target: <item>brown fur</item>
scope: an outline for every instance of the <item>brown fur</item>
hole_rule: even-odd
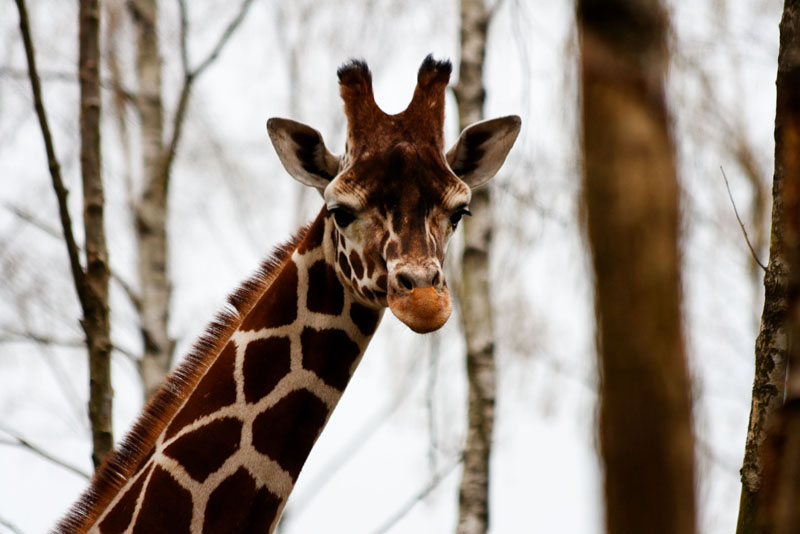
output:
[[[208,368],[215,360],[258,299],[271,285],[292,253],[304,239],[309,226],[303,228],[288,242],[276,248],[255,274],[241,284],[226,300],[234,309],[223,309],[208,327],[181,364],[171,373],[162,387],[148,402],[142,414],[118,447],[108,455],[105,461],[97,470],[89,487],[64,518],[54,527],[53,534],[78,534],[90,527],[109,504],[127,481],[151,455],[156,440],[184,402],[187,394],[193,390]]]

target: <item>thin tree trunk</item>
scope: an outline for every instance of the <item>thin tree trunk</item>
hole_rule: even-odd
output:
[[[86,335],[89,352],[90,394],[88,408],[92,428],[93,446],[92,457],[95,467],[99,466],[106,454],[113,447],[112,418],[112,394],[110,361],[111,351],[108,297],[109,269],[104,227],[104,196],[101,169],[101,152],[100,131],[101,101],[99,71],[100,56],[99,47],[100,9],[98,0],[81,0],[79,11],[80,24],[79,39],[81,166],[84,202],[84,212],[86,271],[89,292],[82,322]]]
[[[462,260],[462,280],[459,296],[462,322],[466,344],[466,361],[468,381],[468,425],[459,498],[459,516],[456,530],[457,534],[484,534],[489,528],[489,503],[490,457],[494,417],[496,378],[494,351],[493,317],[489,284],[489,258],[493,229],[491,206],[491,188],[485,187],[473,192],[470,208],[472,216],[464,221],[465,244]],[[483,77],[487,30],[491,15],[482,0],[460,0],[461,32],[459,80],[454,89],[459,111],[459,122],[461,130],[482,119],[485,96]]]
[[[788,370],[785,401],[779,410],[763,452],[763,489],[758,497],[757,512],[760,525],[755,531],[767,534],[800,534],[800,342],[800,278],[800,0],[785,0],[783,14],[780,25],[780,43],[778,60],[776,117],[775,122],[775,157],[774,194],[777,201],[782,201],[783,213],[778,213],[778,223],[773,219],[773,228],[782,229],[782,235],[772,236],[782,242],[788,268],[787,300],[785,304]],[[741,513],[748,513],[751,523],[753,512],[743,506]]]
[[[789,76],[790,71],[792,38],[789,34],[794,32],[795,54],[799,54],[797,2],[794,7],[794,24],[792,24],[792,6],[787,1],[781,26],[781,44],[777,82],[778,90],[775,131],[775,165],[772,193],[773,204],[769,262],[764,278],[765,296],[760,328],[755,347],[755,372],[750,416],[743,463],[741,471],[742,487],[737,528],[737,534],[755,534],[758,530],[759,505],[764,471],[764,443],[775,422],[778,412],[783,404],[786,378],[788,341],[786,320],[787,316],[788,267],[784,236],[784,187],[787,164],[785,151],[786,125],[791,129],[791,119],[789,105],[791,88]],[[800,64],[800,59],[794,58],[794,69]],[[800,83],[800,78],[795,78],[794,83]]]
[[[605,467],[606,532],[617,534],[690,534],[695,532],[694,470],[690,391],[681,320],[678,185],[663,86],[667,58],[666,17],[659,3],[648,0],[582,0],[577,4],[581,44],[583,102],[584,186],[588,238],[592,251],[595,276],[600,384],[600,448]]]
[[[67,205],[68,190],[64,186],[43,102],[25,1],[16,0],[20,18],[20,29],[24,44],[35,109],[42,133],[48,160],[48,165],[57,199],[61,224],[73,279],[83,316],[80,322],[84,331],[89,356],[90,396],[88,408],[93,440],[92,458],[95,466],[99,465],[113,444],[112,425],[112,393],[110,375],[110,355],[111,351],[108,300],[109,269],[103,222],[104,201],[100,162],[100,136],[99,131],[101,106],[99,80],[99,11],[98,0],[81,0],[79,10],[79,55],[81,162],[84,196],[84,218],[87,264],[86,271],[82,267]]]
[[[136,206],[136,228],[140,290],[139,318],[144,350],[140,365],[140,372],[145,398],[149,398],[158,388],[169,371],[175,344],[168,332],[171,286],[168,276],[168,245],[167,241],[168,189],[169,170],[165,163],[164,130],[161,78],[161,59],[157,28],[158,8],[155,0],[129,0],[129,8],[135,24],[137,39],[136,70],[138,82],[138,110],[141,122],[141,136],[144,182],[143,190]]]

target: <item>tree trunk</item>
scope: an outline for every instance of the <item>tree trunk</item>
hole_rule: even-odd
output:
[[[466,360],[468,383],[468,425],[464,456],[463,472],[460,486],[457,534],[484,534],[489,528],[489,493],[491,444],[494,418],[496,372],[495,373],[493,318],[489,285],[489,257],[493,228],[490,188],[484,187],[473,192],[470,208],[472,216],[464,221],[465,244],[462,260],[462,280],[459,297],[467,351]],[[461,0],[461,40],[459,78],[454,90],[458,105],[460,130],[482,119],[485,94],[483,75],[487,29],[491,17],[482,0]]]
[[[113,445],[112,420],[112,395],[110,362],[111,350],[108,299],[109,269],[104,227],[104,196],[101,169],[100,119],[101,113],[101,100],[99,74],[100,53],[99,44],[100,9],[98,0],[81,0],[79,10],[80,27],[79,38],[80,122],[81,150],[80,154],[84,203],[84,216],[87,284],[89,292],[81,323],[86,334],[89,356],[90,393],[88,407],[92,430],[93,446],[92,458],[96,468]]]
[[[156,0],[129,0],[129,6],[136,28],[137,42],[136,71],[138,82],[138,110],[141,122],[141,140],[143,155],[144,186],[136,207],[136,231],[138,250],[138,268],[140,284],[139,318],[144,350],[140,365],[140,370],[145,398],[149,398],[158,388],[169,371],[175,343],[168,334],[169,310],[171,295],[171,286],[168,276],[168,246],[167,241],[168,187],[169,171],[166,167],[164,141],[164,121],[161,91],[161,60],[157,29],[158,9]]]
[[[666,45],[666,17],[659,2],[640,0],[583,0],[578,3],[583,97],[584,198],[587,218],[587,233],[593,256],[600,384],[599,444],[605,467],[606,529],[611,534],[690,534],[695,532],[694,473],[690,391],[681,320],[680,254],[678,245],[679,193],[663,85],[668,56]]]
[[[764,444],[784,400],[788,350],[787,315],[789,281],[784,228],[787,220],[784,216],[784,207],[786,172],[791,169],[791,156],[786,151],[794,142],[792,136],[800,135],[796,128],[800,117],[797,112],[799,74],[800,34],[797,2],[786,1],[780,29],[781,34],[777,83],[777,100],[775,126],[775,166],[772,191],[773,203],[769,261],[764,279],[765,297],[760,328],[755,347],[755,372],[750,417],[742,471],[742,485],[737,534],[753,534],[758,532],[758,519],[765,458]],[[795,109],[792,117],[792,101],[793,97]]]
[[[783,14],[780,25],[780,42],[776,85],[777,93],[775,128],[775,167],[773,191],[778,218],[773,220],[773,229],[777,228],[779,233],[773,232],[773,240],[781,240],[788,270],[787,301],[781,303],[787,320],[783,348],[787,347],[788,375],[786,382],[786,400],[779,410],[763,452],[763,489],[756,502],[760,526],[751,530],[771,534],[800,534],[800,343],[800,268],[800,0],[785,0]],[[743,505],[740,511],[740,525],[744,514],[752,524],[753,511],[745,505],[743,486]],[[754,390],[754,407],[756,402]]]

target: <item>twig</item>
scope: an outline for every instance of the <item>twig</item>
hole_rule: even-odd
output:
[[[12,443],[5,441],[0,442],[0,444],[15,445],[23,448],[85,479],[89,479],[90,475],[81,469],[55,457],[37,446],[31,443],[14,432],[4,426],[0,425],[0,431],[11,437],[17,443]]]
[[[0,326],[0,343],[5,343],[19,341],[30,341],[35,343],[44,345],[65,347],[72,348],[86,348],[85,340],[81,339],[58,339],[29,331],[19,331],[6,328]]]
[[[184,78],[175,115],[173,119],[173,131],[166,149],[162,171],[162,183],[166,183],[170,173],[171,167],[181,136],[191,88],[194,82],[217,58],[233,34],[242,22],[254,0],[243,0],[238,13],[227,26],[209,55],[195,69],[190,69],[188,63],[188,50],[187,42],[188,24],[185,0],[178,0],[179,9],[181,14],[181,32],[180,36],[181,56],[184,74]]]
[[[79,298],[84,309],[87,305],[86,298],[88,290],[86,276],[79,259],[78,250],[72,230],[72,224],[67,205],[67,198],[68,192],[63,183],[55,150],[42,99],[41,86],[35,62],[35,58],[25,0],[15,0],[18,8],[20,19],[19,24],[25,50],[35,109],[45,145],[51,177],[58,202],[60,219],[69,258],[70,265]]]
[[[764,272],[768,271],[766,267],[759,259],[750,241],[745,227],[740,217],[730,189],[729,183],[723,168],[720,165],[720,168],[731,203],[737,220],[740,226],[749,249],[754,260],[761,268]]]
[[[136,105],[136,97],[135,93],[114,80],[101,79],[100,83],[102,88],[113,92],[123,97],[126,102],[131,104]],[[72,72],[50,70],[48,71],[39,71],[40,80],[74,83],[78,82],[77,76]],[[0,66],[0,76],[16,79],[29,78],[29,74],[22,70],[6,66]]]
[[[59,240],[63,237],[59,231],[30,213],[20,208],[9,203],[2,203],[3,207],[22,220],[28,223],[48,235]],[[128,297],[134,307],[138,312],[141,308],[141,301],[139,295],[121,274],[112,268],[110,272],[111,277],[120,287]],[[84,250],[80,245],[76,245],[80,253]]]
[[[431,480],[418,492],[412,497],[378,528],[372,532],[375,534],[384,534],[392,528],[412,510],[416,504],[425,498],[459,465],[463,462],[463,454],[460,454],[448,465],[441,471],[433,476]]]
[[[0,517],[0,525],[1,525],[9,530],[14,534],[24,534],[24,532],[8,520],[2,517]]]

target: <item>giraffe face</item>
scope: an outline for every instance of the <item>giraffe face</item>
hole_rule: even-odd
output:
[[[450,295],[442,268],[447,243],[463,214],[468,212],[471,189],[452,172],[441,153],[424,149],[402,140],[383,152],[366,154],[356,159],[325,188],[324,197],[329,215],[333,220],[338,274],[365,304],[376,306],[388,306],[397,317],[416,332],[429,332],[440,328],[451,314]]]
[[[332,258],[338,277],[363,304],[375,307],[388,306],[397,317],[415,331],[424,333],[438,329],[447,321],[451,310],[450,297],[442,268],[446,246],[462,215],[467,214],[472,189],[483,185],[500,169],[520,130],[520,117],[512,116],[476,123],[466,128],[452,148],[445,153],[443,144],[444,96],[451,69],[450,62],[435,61],[429,55],[419,69],[417,87],[409,107],[399,114],[389,115],[380,110],[374,100],[370,73],[365,63],[356,60],[341,67],[338,72],[348,127],[346,153],[339,158],[328,151],[319,132],[305,125],[286,119],[269,119],[268,132],[278,155],[288,172],[301,183],[315,188],[322,194],[331,224]]]

